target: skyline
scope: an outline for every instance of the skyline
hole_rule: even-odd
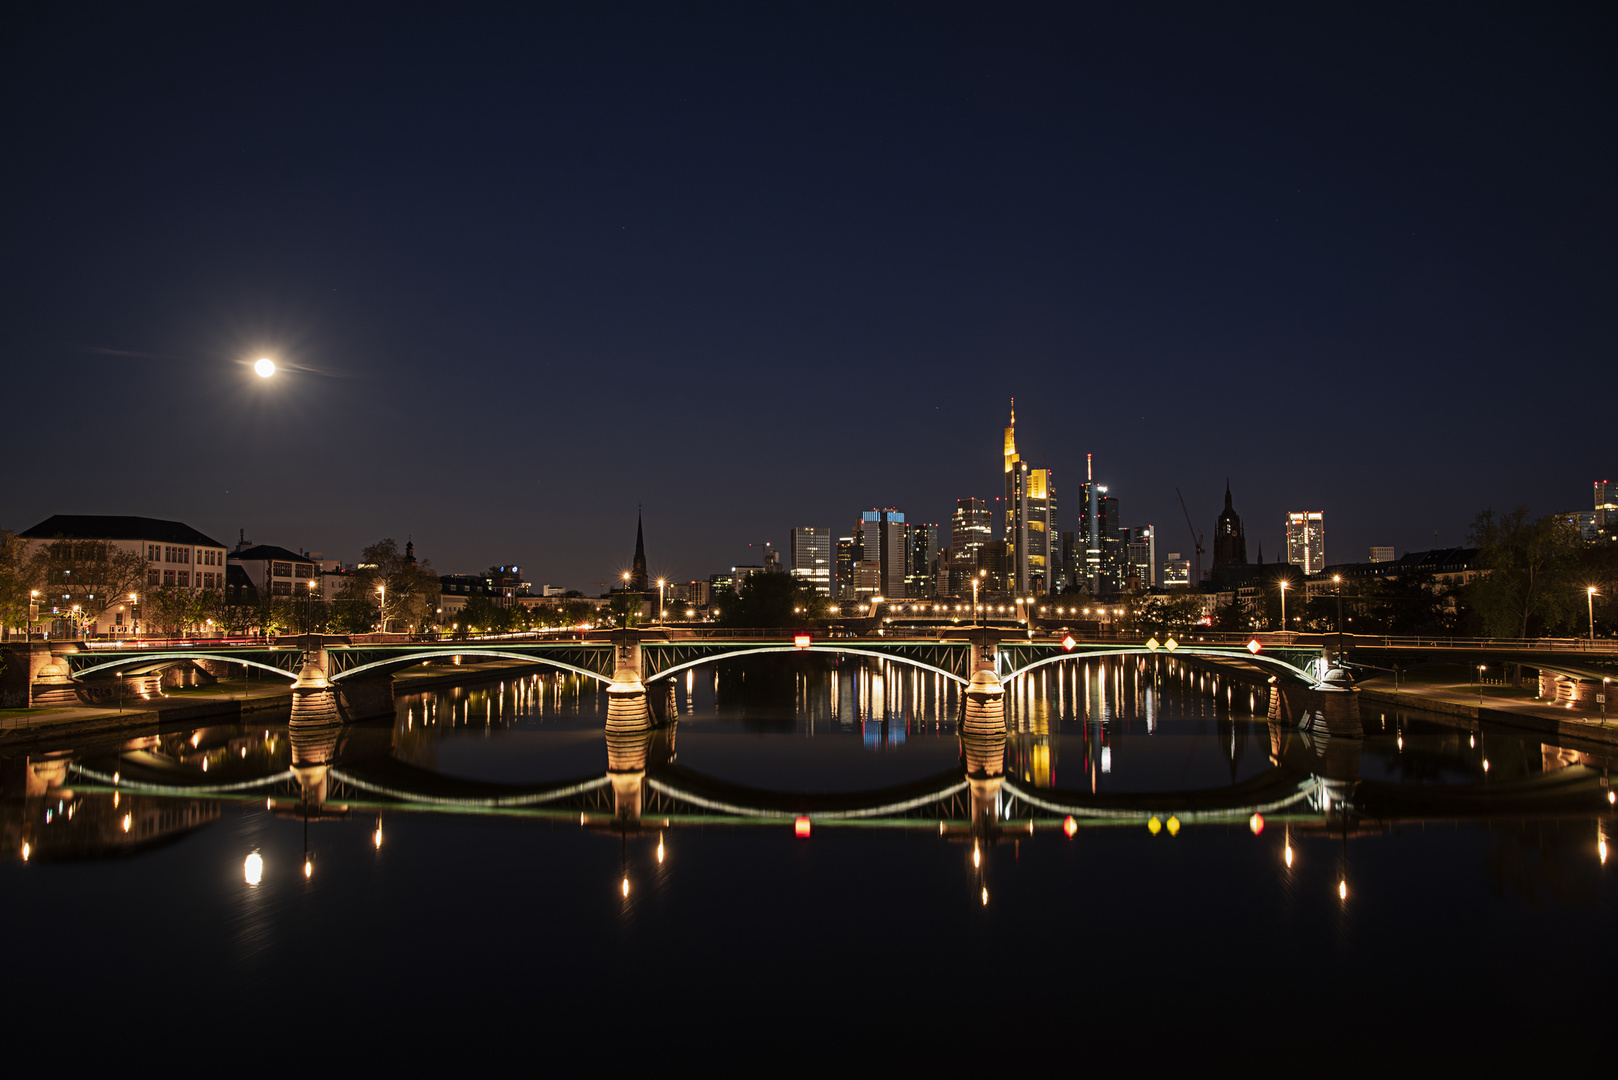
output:
[[[1618,340],[1608,267],[1618,216],[1604,189],[1615,149],[1588,133],[1612,128],[1611,12],[1409,10],[1395,24],[1372,15],[1086,12],[1031,7],[1014,20],[951,11],[921,21],[896,8],[878,12],[522,15],[495,23],[220,11],[205,19],[111,8],[95,23],[36,8],[13,24],[4,109],[22,167],[7,173],[0,357],[12,392],[11,443],[46,453],[29,482],[6,485],[0,525],[20,530],[55,513],[136,514],[186,521],[211,534],[352,555],[379,537],[411,538],[445,573],[513,562],[574,586],[631,559],[629,519],[644,505],[653,572],[700,578],[804,523],[843,529],[861,507],[894,505],[943,525],[958,497],[995,498],[1005,399],[1018,398],[1021,455],[1053,470],[1059,497],[1077,490],[1087,452],[1130,523],[1156,525],[1161,555],[1191,547],[1174,489],[1210,532],[1228,476],[1252,546],[1280,552],[1286,511],[1324,509],[1329,555],[1461,545],[1476,513],[1526,503],[1538,514],[1585,506],[1590,480],[1613,472],[1600,426],[1524,411],[1524,390],[1600,388]],[[282,369],[261,381],[246,366],[263,355]]]

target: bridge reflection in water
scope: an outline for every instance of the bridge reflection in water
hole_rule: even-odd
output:
[[[217,820],[224,804],[263,805],[269,812],[311,823],[358,816],[376,820],[375,843],[381,846],[387,815],[450,814],[576,821],[581,828],[616,836],[622,846],[655,844],[661,860],[670,831],[717,824],[782,829],[783,842],[845,828],[924,830],[968,849],[972,890],[988,904],[988,847],[1031,837],[1072,838],[1083,830],[1137,827],[1160,839],[1198,828],[1251,829],[1288,871],[1305,840],[1341,842],[1336,886],[1347,899],[1347,840],[1385,834],[1408,822],[1525,821],[1588,822],[1592,854],[1602,859],[1613,808],[1607,758],[1547,747],[1537,767],[1508,778],[1497,772],[1434,778],[1429,767],[1416,768],[1410,780],[1363,777],[1362,760],[1391,740],[1405,753],[1403,732],[1371,717],[1371,741],[1326,737],[1256,718],[1239,725],[1241,732],[1268,733],[1268,768],[1239,779],[1218,787],[1122,792],[1098,789],[1106,724],[1086,723],[1084,787],[1055,784],[1053,719],[1127,716],[1154,732],[1160,682],[1127,661],[1089,671],[1079,664],[1035,673],[1042,686],[1001,685],[986,665],[960,691],[872,665],[836,673],[827,687],[794,682],[794,698],[808,710],[808,735],[819,722],[873,724],[945,738],[945,709],[954,709],[955,767],[916,780],[863,791],[814,793],[749,786],[687,767],[678,761],[679,716],[692,713],[695,672],[683,673],[637,703],[609,699],[605,728],[606,770],[539,785],[462,778],[406,759],[420,725],[493,723],[508,697],[484,696],[474,717],[472,695],[408,706],[399,723],[340,723],[317,673],[299,679],[291,718],[283,727],[213,729],[135,740],[109,752],[29,761],[25,785],[32,805],[56,816],[52,832],[24,819],[9,838],[12,853],[28,859],[87,856],[137,847]],[[521,679],[512,685],[511,705],[553,710],[582,709],[579,689],[560,679]],[[1254,693],[1193,669],[1170,670],[1168,675],[1227,708],[1262,709]],[[1455,730],[1448,737],[1478,745],[1478,734]],[[1218,729],[1234,749],[1238,724]],[[909,682],[904,694],[890,692],[893,679]]]

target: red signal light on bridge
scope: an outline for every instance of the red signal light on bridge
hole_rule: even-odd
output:
[[[808,634],[796,634],[793,638],[793,643],[796,648],[801,649],[809,649],[811,642],[811,636]]]
[[[1061,643],[1065,649],[1071,651],[1076,644],[1075,640],[1070,634],[1063,639]]]
[[[1260,813],[1255,812],[1251,817],[1249,822],[1249,826],[1254,835],[1260,835],[1264,829],[1265,821]]]
[[[811,834],[811,821],[809,817],[805,816],[800,816],[795,819],[794,828],[795,836],[799,838],[808,838]]]
[[[1062,826],[1064,834],[1069,838],[1073,837],[1077,830],[1077,824],[1074,817],[1070,815],[1065,818]]]
[[[1249,640],[1246,647],[1250,652],[1255,655],[1261,651],[1262,645],[1256,638]]]

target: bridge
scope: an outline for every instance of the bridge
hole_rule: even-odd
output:
[[[1618,644],[1575,640],[1442,638],[1320,634],[1189,634],[1182,639],[1074,638],[1066,630],[1037,627],[874,631],[855,637],[842,632],[645,630],[606,632],[565,640],[537,637],[461,640],[368,640],[316,635],[266,642],[201,642],[187,646],[125,642],[109,645],[68,643],[35,677],[36,700],[85,698],[120,679],[146,677],[177,666],[199,668],[215,678],[234,669],[286,680],[295,690],[330,692],[337,717],[350,721],[392,712],[392,673],[417,665],[470,660],[503,660],[546,667],[603,683],[620,703],[619,721],[632,714],[647,725],[644,695],[648,687],[705,664],[754,656],[799,653],[865,658],[909,666],[966,687],[975,679],[1003,686],[1048,666],[1076,660],[1169,655],[1215,665],[1266,688],[1270,718],[1334,735],[1363,734],[1348,672],[1358,669],[1405,670],[1424,664],[1521,664],[1540,671],[1543,695],[1575,699],[1598,691],[1603,679],[1618,678]]]

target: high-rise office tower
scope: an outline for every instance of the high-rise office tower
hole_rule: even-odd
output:
[[[906,575],[909,555],[905,541],[906,535],[904,513],[891,509],[874,509],[863,512],[856,526],[861,539],[862,562],[879,566],[879,594],[886,598],[903,598],[905,594]]]
[[[1147,588],[1155,587],[1158,583],[1157,566],[1155,551],[1155,528],[1149,525],[1136,527],[1130,530],[1130,538],[1127,549],[1127,566],[1126,577],[1133,577],[1138,579],[1140,587]]]
[[[1103,593],[1117,593],[1123,590],[1127,576],[1127,530],[1120,525],[1119,500],[1107,494],[1108,487],[1096,484],[1097,523],[1100,539],[1100,568],[1099,577]]]
[[[829,529],[821,527],[801,526],[792,528],[790,536],[790,571],[793,577],[808,585],[819,595],[829,597],[831,593],[831,581],[832,555]]]
[[[1171,552],[1167,556],[1163,566],[1162,582],[1166,588],[1190,586],[1192,567],[1191,559],[1182,559],[1179,552]]]
[[[1286,529],[1287,561],[1298,566],[1306,574],[1318,573],[1325,567],[1323,512],[1316,511],[1288,512]]]
[[[930,598],[935,593],[933,570],[934,561],[938,555],[939,527],[937,523],[909,523],[908,528],[907,548],[909,555],[905,595],[914,598]]]
[[[1093,454],[1087,454],[1087,478],[1081,489],[1081,519],[1078,539],[1082,549],[1082,566],[1078,572],[1092,595],[1099,595],[1102,590],[1102,538],[1104,534],[1101,520],[1106,489],[1093,481]]]
[[[1024,496],[1024,507],[1027,553],[1026,560],[1029,591],[1038,594],[1049,593],[1052,589],[1056,566],[1060,553],[1057,547],[1056,499],[1052,474],[1048,468],[1028,470]]]
[[[1083,579],[1083,552],[1081,542],[1077,539],[1074,531],[1064,531],[1060,533],[1061,539],[1061,560],[1063,588],[1078,585]]]
[[[1004,543],[1007,559],[1006,581],[1004,587],[1019,595],[1026,594],[1028,587],[1028,533],[1025,502],[1029,471],[1027,464],[1020,459],[1015,446],[1015,414],[1013,397],[1011,404],[1010,423],[1004,430],[1005,507]]]
[[[854,600],[855,568],[859,558],[856,548],[857,541],[855,536],[845,536],[836,540],[835,596],[841,600]]]
[[[1593,506],[1597,536],[1609,541],[1618,530],[1618,485],[1613,485],[1607,480],[1594,481],[1594,495]]]
[[[969,559],[975,563],[979,553],[992,542],[993,526],[993,513],[988,501],[974,498],[958,499],[951,523],[951,548],[955,558],[962,561]]]

